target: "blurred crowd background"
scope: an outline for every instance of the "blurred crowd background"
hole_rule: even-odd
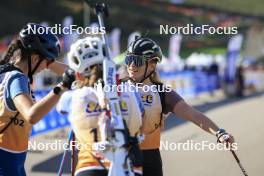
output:
[[[202,93],[207,93],[213,95],[215,90],[222,90],[226,95],[231,97],[236,96],[240,97],[244,95],[264,90],[264,3],[260,0],[243,1],[237,0],[230,1],[228,0],[175,0],[105,0],[109,6],[110,17],[105,20],[106,28],[112,51],[112,56],[121,69],[124,62],[125,50],[135,35],[147,36],[156,41],[161,47],[164,55],[163,61],[159,66],[160,75],[162,80],[167,84],[172,86],[181,95],[185,98],[194,98],[198,96]],[[47,26],[53,26],[58,23],[64,26],[69,26],[72,24],[84,27],[97,25],[97,18],[83,1],[79,0],[2,0],[0,4],[0,13],[1,17],[0,30],[0,56],[4,54],[9,44],[17,35],[20,29],[28,22],[40,23]],[[176,34],[172,35],[160,34],[160,25],[179,26],[185,26],[192,23],[195,26],[208,25],[216,27],[237,27],[238,34],[234,35],[205,34],[201,35],[194,34],[184,35]],[[47,70],[37,76],[33,85],[39,97],[43,96],[46,92],[58,82],[60,78]],[[62,44],[63,50],[59,60],[67,63],[67,53],[71,44],[79,38],[85,37],[85,35],[79,35],[75,34],[67,35],[60,34],[59,37]],[[33,134],[68,124],[66,120],[44,120],[34,127]],[[50,113],[46,119],[56,117],[55,111]]]

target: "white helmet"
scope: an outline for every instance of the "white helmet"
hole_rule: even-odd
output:
[[[104,47],[102,40],[98,37],[85,37],[87,38],[77,40],[76,42],[72,44],[70,50],[68,54],[68,59],[69,67],[75,71],[75,72],[84,73],[86,68],[87,68],[95,64],[99,64],[103,62],[104,58],[105,58]]]

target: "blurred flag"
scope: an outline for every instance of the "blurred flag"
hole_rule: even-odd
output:
[[[225,79],[227,83],[233,84],[235,80],[236,68],[236,63],[238,56],[239,58],[240,51],[242,44],[243,38],[244,37],[240,34],[233,36],[229,41],[227,49],[228,49],[227,54],[227,62],[226,66]]]
[[[67,52],[70,50],[70,47],[72,43],[78,39],[78,35],[79,34],[75,33],[70,34],[69,33],[70,29],[69,29],[65,32],[69,34],[63,34],[63,43],[64,51]],[[63,21],[63,27],[70,27],[73,23],[73,18],[70,16],[66,16]],[[68,64],[67,56],[66,54],[64,58],[64,63]]]
[[[176,4],[181,4],[185,2],[185,0],[170,0],[171,3]]]
[[[110,35],[110,38],[111,42],[110,40],[112,51],[112,57],[115,57],[119,55],[120,53],[120,38],[121,30],[118,28],[114,28]]]
[[[175,60],[177,59],[179,55],[180,49],[182,38],[182,36],[177,34],[173,35],[172,35],[170,39],[169,48],[169,59],[171,60]]]
[[[166,72],[174,71],[178,70],[182,70],[184,66],[184,64],[179,55],[182,38],[182,36],[177,34],[173,35],[172,35],[169,42],[169,55],[168,59],[163,56],[162,62],[158,68]]]
[[[75,33],[71,34],[68,34],[70,30],[69,28],[67,31],[65,29],[66,35],[65,33],[63,37],[64,39],[64,50],[65,52],[69,51],[71,45],[78,37],[79,36]],[[63,21],[63,27],[70,27],[73,23],[73,18],[70,16],[66,16]]]

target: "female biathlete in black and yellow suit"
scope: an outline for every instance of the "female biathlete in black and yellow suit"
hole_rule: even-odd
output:
[[[49,112],[59,99],[61,94],[70,87],[75,78],[72,70],[66,70],[67,66],[54,60],[58,57],[60,50],[60,44],[58,38],[43,26],[31,23],[27,25],[20,31],[18,39],[17,39],[11,43],[4,57],[1,61],[0,72],[0,144],[0,176],[24,176],[26,175],[24,167],[28,146],[28,142],[30,135],[32,125],[36,123],[44,117]],[[64,71],[62,84],[57,85],[54,89],[39,101],[35,102],[30,88],[30,84],[33,80],[33,75],[45,69],[48,68],[59,74],[63,74]],[[45,32],[41,34],[37,33],[33,33],[33,29],[38,32],[41,27]]]
[[[162,54],[160,47],[151,39],[142,37],[144,38],[138,38],[129,45],[125,60],[127,66],[127,70],[129,74],[128,82],[131,84],[141,83],[139,91],[141,91],[142,102],[144,103],[145,115],[142,128],[145,135],[145,140],[141,143],[141,148],[143,151],[144,162],[143,163],[143,176],[163,176],[162,167],[162,162],[159,149],[160,145],[160,139],[161,127],[163,123],[163,118],[161,118],[162,113],[174,112],[179,117],[192,122],[204,130],[219,137],[222,142],[226,142],[233,143],[233,137],[222,129],[221,129],[213,122],[203,114],[189,106],[174,90],[166,91],[170,89],[165,89],[159,79],[156,70],[156,66],[158,62],[161,62]],[[144,91],[143,86],[151,86],[155,85],[157,89],[153,92],[153,88],[145,89],[149,91]],[[166,93],[162,93],[163,90]]]

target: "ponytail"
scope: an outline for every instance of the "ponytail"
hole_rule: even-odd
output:
[[[14,61],[15,57],[14,55],[17,50],[18,52],[18,50],[23,48],[22,44],[20,40],[18,40],[16,39],[12,41],[11,44],[10,43],[6,52],[3,57],[2,59],[1,57],[0,64],[1,65],[2,65],[15,61],[15,59]]]

